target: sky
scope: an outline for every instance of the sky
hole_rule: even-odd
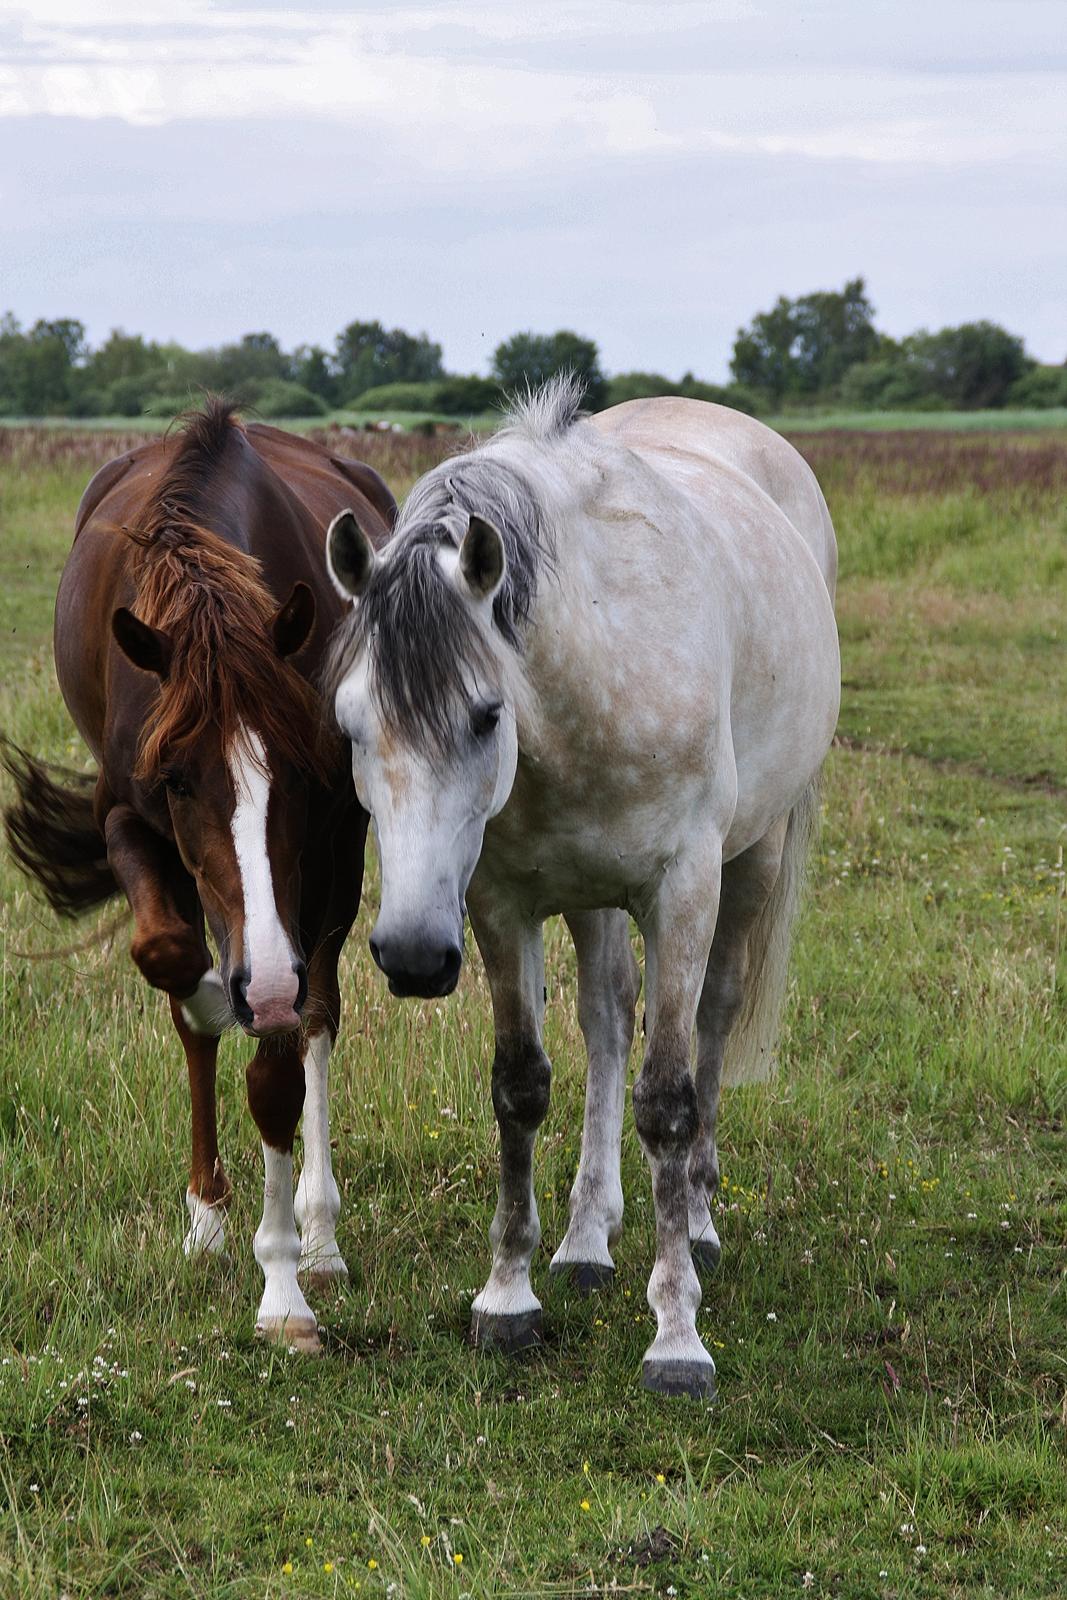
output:
[[[516,330],[570,328],[597,340],[605,368],[725,379],[735,330],[772,301],[865,276],[879,326],[893,335],[987,317],[1008,326],[1045,362],[1067,359],[1067,11],[1064,0],[508,0],[284,5],[236,0],[0,0],[0,306],[21,318],[79,316],[97,343],[115,326],[199,348],[268,328],[285,344],[331,343],[347,321],[374,318],[437,338],[450,371],[487,371],[494,346]]]

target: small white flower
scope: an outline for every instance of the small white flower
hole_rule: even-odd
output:
[[[915,1555],[921,1557],[927,1553],[927,1547],[921,1543],[915,1546]]]
[[[772,1311],[767,1313],[766,1318],[767,1322],[777,1322],[777,1316],[775,1312]]]
[[[142,1439],[142,1435],[140,1431],[136,1429],[130,1432],[129,1439],[131,1443],[139,1443]]]
[[[35,1482],[30,1484],[30,1492],[33,1494],[40,1494],[40,1485]]]
[[[812,1571],[806,1570],[801,1581],[803,1589],[808,1589],[812,1588],[815,1582],[815,1576]]]

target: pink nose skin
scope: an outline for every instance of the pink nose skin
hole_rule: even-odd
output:
[[[252,1037],[264,1037],[296,1030],[300,1025],[300,1018],[290,1001],[274,1000],[266,1003],[253,1011],[252,1022],[244,1029]]]

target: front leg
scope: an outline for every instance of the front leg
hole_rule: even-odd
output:
[[[264,1160],[264,1201],[262,1218],[254,1239],[254,1255],[264,1274],[264,1289],[256,1319],[256,1334],[305,1353],[317,1353],[320,1348],[317,1321],[296,1279],[301,1250],[294,1212],[293,1177],[293,1138],[304,1100],[304,1070],[298,1045],[287,1036],[263,1041],[246,1071],[249,1106],[261,1134]]]
[[[691,1069],[691,1037],[717,916],[720,869],[718,853],[712,859],[676,860],[660,886],[654,904],[640,922],[646,941],[650,1023],[645,1059],[633,1093],[634,1121],[652,1173],[658,1250],[646,1297],[657,1318],[657,1333],[643,1360],[643,1386],[658,1393],[711,1399],[715,1391],[715,1364],[696,1332],[696,1315],[701,1299],[700,1283],[690,1253],[689,1210],[689,1161],[700,1120]]]
[[[337,1244],[336,1228],[340,1212],[340,1195],[332,1170],[329,1123],[328,1066],[332,1044],[331,1031],[324,1029],[308,1038],[304,1057],[305,1093],[302,1130],[304,1158],[295,1199],[295,1215],[301,1234],[300,1270],[311,1288],[325,1288],[331,1283],[349,1279],[348,1269]]]
[[[541,1236],[533,1185],[532,1159],[536,1132],[548,1109],[551,1069],[541,1045],[544,988],[543,942],[540,924],[479,920],[472,909],[472,921],[492,990],[496,1044],[492,1075],[492,1097],[500,1135],[500,1174],[497,1206],[490,1232],[494,1260],[488,1282],[472,1304],[472,1341],[479,1346],[513,1351],[540,1341],[541,1307],[530,1282],[530,1265]]]
[[[610,1282],[615,1272],[611,1249],[621,1235],[624,1201],[619,1167],[627,1066],[633,1037],[635,1006],[640,990],[640,973],[631,949],[628,916],[624,911],[607,910],[566,915],[577,957],[578,1015],[589,1058],[580,1164],[570,1197],[570,1221],[567,1233],[551,1263],[551,1272],[570,1275],[580,1291],[592,1290]]]
[[[168,995],[172,1020],[186,1056],[191,1102],[191,1157],[186,1199],[190,1225],[183,1244],[189,1257],[222,1253],[225,1241],[223,1213],[231,1190],[220,1160],[217,1135],[215,1078],[219,1034],[233,1021],[218,974],[212,971],[196,887],[171,845],[146,824],[131,806],[117,805],[106,814],[105,831],[109,864],[132,909],[136,925],[130,954],[148,981]]]

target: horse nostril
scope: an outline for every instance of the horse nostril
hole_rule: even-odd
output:
[[[304,962],[299,961],[294,963],[293,970],[298,979],[298,989],[294,1007],[297,1014],[301,1013],[307,996],[308,988],[307,970]]]
[[[463,952],[461,947],[453,945],[446,950],[444,956],[441,967],[441,980],[448,985],[450,989],[455,986],[462,964]]]
[[[250,974],[242,967],[238,967],[230,974],[229,985],[231,1006],[236,1019],[244,1025],[252,1021],[253,1014],[247,1000],[247,988]]]

